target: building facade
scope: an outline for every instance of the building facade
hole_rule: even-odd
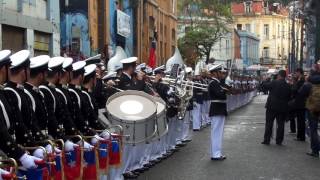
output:
[[[293,21],[290,18],[289,13],[289,9],[277,3],[271,4],[269,5],[267,1],[259,0],[253,0],[237,3],[232,3],[231,8],[232,14],[234,18],[234,27],[238,30],[245,30],[249,32],[254,33],[260,40],[260,46],[259,50],[260,58],[260,62],[262,65],[283,67],[285,68],[287,64],[291,50],[291,42],[293,35],[291,30]],[[296,40],[296,45],[297,49],[296,52],[299,52],[299,43],[301,40],[300,35],[300,31],[301,27],[299,24],[299,20],[295,18],[295,32],[294,37]],[[299,54],[297,53],[295,57],[299,57]]]
[[[9,49],[16,52],[22,49],[27,49],[31,51],[31,56],[35,56],[45,54],[52,56],[56,56],[60,55],[60,30],[59,1],[55,0],[26,0],[22,1],[18,0],[0,0],[0,49]]]
[[[238,31],[238,33],[240,37],[240,45],[241,57],[243,61],[243,65],[246,67],[256,64],[260,64],[259,53],[259,47],[260,41],[258,37],[254,34],[247,31]]]
[[[141,62],[148,62],[152,41],[156,40],[156,53],[157,65],[162,65],[173,55],[175,48],[177,44],[177,0],[165,0],[167,1],[159,0],[145,0],[139,2],[137,14],[137,55],[140,59]]]

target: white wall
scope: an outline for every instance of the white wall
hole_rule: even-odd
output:
[[[18,9],[18,1],[20,0],[4,0],[3,2],[5,3],[3,5],[5,8],[6,9],[14,11],[17,11]]]
[[[47,19],[47,1],[45,0],[25,0],[23,4],[22,13],[23,14],[25,15],[34,17],[43,19]],[[33,3],[30,3],[31,2]]]
[[[232,33],[230,32],[231,33],[227,33],[222,37],[220,39],[212,48],[212,50],[210,54],[210,58],[213,58],[219,60],[227,60],[232,59],[233,55],[232,53],[233,43]],[[227,45],[227,40],[228,42],[228,48]]]

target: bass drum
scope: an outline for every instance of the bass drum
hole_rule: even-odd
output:
[[[160,138],[165,135],[168,131],[168,124],[166,116],[166,105],[165,100],[164,102],[161,98],[155,97],[154,98],[154,99],[157,105],[157,115],[156,122],[157,132],[153,140],[156,140]]]
[[[108,119],[112,125],[120,125],[123,127],[124,143],[131,144],[136,144],[140,143],[147,142],[153,138],[157,132],[155,120],[156,120],[157,105],[152,96],[140,91],[134,91],[130,90],[128,91],[118,92],[110,97],[107,102],[106,107],[106,111]]]

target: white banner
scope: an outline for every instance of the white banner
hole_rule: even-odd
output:
[[[130,20],[130,16],[123,12],[119,10],[117,10],[117,34],[118,34],[125,37],[129,37],[129,36],[131,32],[130,27],[131,25]]]

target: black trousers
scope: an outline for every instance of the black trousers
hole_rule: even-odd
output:
[[[305,127],[306,129],[305,120],[305,113],[306,113],[305,109],[299,109],[295,111],[295,113],[297,117],[297,139],[301,140],[305,140]]]
[[[264,142],[270,142],[271,137],[272,135],[272,131],[275,118],[276,120],[276,141],[277,144],[281,144],[283,142],[284,136],[284,128],[286,116],[287,114],[282,112],[278,112],[273,110],[267,109],[266,112],[266,122],[265,127]]]
[[[288,116],[288,120],[290,123],[290,130],[292,133],[296,133],[296,123],[295,118],[296,116],[295,111],[291,111],[289,112],[287,118]]]

